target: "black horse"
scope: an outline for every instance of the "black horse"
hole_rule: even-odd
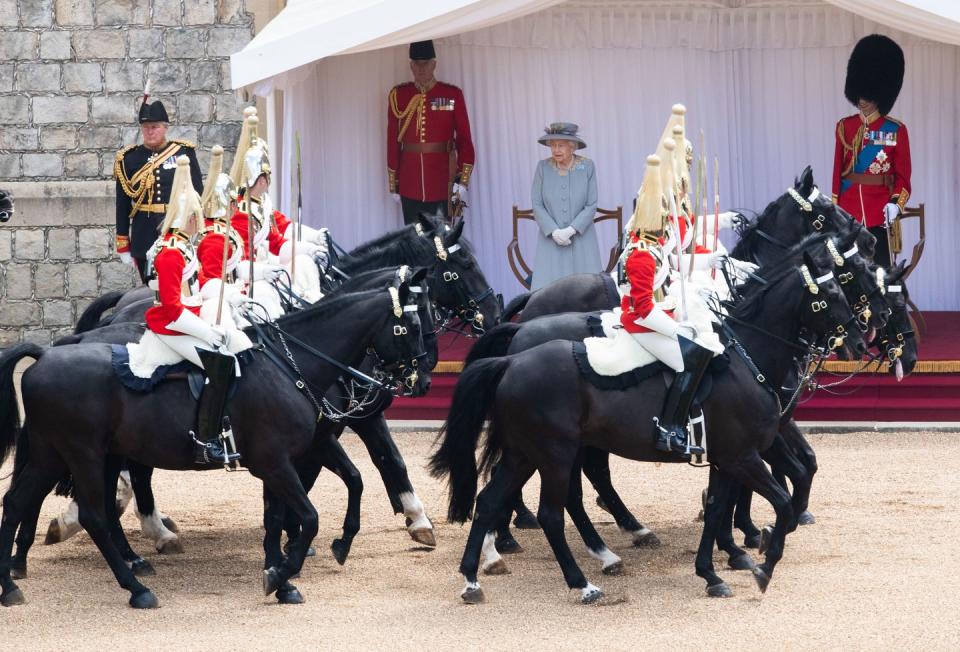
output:
[[[0,355],[0,450],[4,456],[16,445],[13,481],[3,500],[4,513],[0,533],[0,605],[22,604],[24,596],[10,576],[12,546],[17,527],[25,516],[39,509],[43,499],[66,472],[72,475],[81,521],[110,566],[119,584],[131,593],[130,604],[138,609],[158,605],[155,595],[137,580],[115,545],[112,530],[116,517],[113,499],[104,486],[115,486],[121,457],[157,468],[195,470],[191,452],[193,443],[186,434],[193,426],[194,408],[185,382],[165,382],[148,394],[136,394],[123,387],[114,376],[109,345],[71,345],[46,349],[23,343]],[[321,409],[317,399],[343,372],[343,365],[357,365],[371,346],[385,364],[407,365],[425,355],[417,313],[403,311],[409,291],[406,281],[396,288],[347,294],[323,301],[302,312],[281,318],[263,345],[274,354],[254,352],[227,410],[241,455],[250,472],[263,481],[268,510],[264,520],[266,527],[281,525],[268,508],[272,505],[294,509],[303,525],[303,535],[280,565],[267,567],[263,576],[265,594],[296,590],[287,580],[299,570],[318,526],[317,515],[297,477],[294,461],[308,450]],[[22,377],[22,397],[26,419],[20,430],[12,369],[24,356],[37,359]],[[289,357],[275,354],[279,346]]]
[[[8,221],[14,216],[15,208],[14,197],[10,192],[0,189],[0,224]]]
[[[500,307],[476,260],[470,245],[462,235],[462,224],[452,229],[432,218],[422,216],[419,222],[377,238],[338,258],[329,284],[335,291],[344,286],[351,289],[366,287],[350,279],[374,272],[385,265],[427,266],[431,271],[425,284],[433,305],[447,314],[459,316],[478,330],[499,320]],[[408,522],[408,533],[417,542],[431,547],[435,545],[433,528],[409,479],[404,461],[389,432],[383,414],[392,402],[392,396],[381,393],[378,402],[346,422],[327,424],[335,429],[338,438],[347,425],[361,437],[381,475],[395,513],[404,513]],[[143,321],[143,314],[152,303],[152,299],[129,300],[130,296],[143,296],[142,289],[119,295],[106,295],[89,306],[78,321],[77,332],[98,325],[111,327],[103,336],[116,339],[100,340],[119,343],[130,341],[140,334],[118,326],[118,332],[110,332],[118,323]],[[141,520],[154,523],[149,529],[159,550],[172,543],[175,526],[169,519],[161,524],[154,511],[155,503],[142,467],[134,466],[131,470],[131,480]],[[49,525],[47,542],[54,543],[64,540],[68,534],[56,519]],[[337,385],[325,396],[337,410],[344,410],[348,401]],[[435,361],[435,337],[438,327],[434,326],[425,335],[429,354],[433,355],[431,366]],[[351,472],[341,476],[352,484],[354,493],[362,486],[358,476]],[[106,318],[101,318],[104,311],[115,306],[114,313]],[[295,537],[297,527],[291,523],[287,533]],[[18,564],[24,561],[18,544]],[[302,479],[310,486],[315,478],[307,480],[306,474]]]
[[[563,509],[569,500],[571,472],[580,449],[586,444],[641,461],[678,462],[680,458],[654,450],[652,437],[638,436],[636,424],[649,424],[659,412],[666,389],[657,374],[624,391],[598,390],[582,376],[569,342],[554,341],[511,356],[479,361],[468,367],[460,377],[438,450],[431,458],[431,472],[440,477],[449,475],[450,493],[449,519],[461,523],[472,513],[478,473],[475,451],[486,415],[491,421],[481,459],[482,469],[500,461],[490,481],[476,499],[476,510],[460,569],[467,583],[461,598],[470,603],[484,599],[477,578],[481,549],[488,532],[507,507],[507,499],[537,470],[541,479],[541,499],[538,517],[570,588],[580,589],[582,602],[593,602],[603,594],[586,579],[574,560],[563,535]],[[782,554],[785,535],[797,525],[789,496],[770,475],[760,456],[776,438],[781,406],[775,390],[786,377],[793,365],[793,352],[786,346],[770,346],[771,338],[797,343],[801,328],[818,335],[836,333],[839,326],[850,330],[852,345],[862,352],[866,346],[857,328],[852,328],[856,319],[833,276],[824,274],[805,251],[803,269],[790,260],[760,269],[758,279],[747,281],[727,323],[732,346],[728,371],[714,378],[714,388],[702,406],[713,437],[709,444],[711,468],[710,499],[696,565],[698,575],[706,579],[710,595],[727,595],[731,591],[714,572],[711,553],[724,519],[730,485],[735,480],[764,496],[775,508],[777,519],[765,562],[752,570],[760,588],[764,591]],[[543,378],[551,378],[549,391],[545,391]],[[760,368],[766,381],[758,381]],[[749,320],[752,329],[740,325]]]

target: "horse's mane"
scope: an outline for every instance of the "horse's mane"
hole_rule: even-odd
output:
[[[809,235],[774,262],[768,263],[755,272],[755,278],[751,277],[736,288],[741,298],[728,305],[730,315],[741,320],[749,320],[755,316],[768,292],[781,280],[789,274],[795,272],[799,257],[805,252],[809,252],[825,242],[831,234],[825,233],[815,233]]]
[[[346,254],[348,258],[357,258],[366,255],[371,249],[383,247],[398,239],[408,237],[415,232],[415,227],[411,224],[396,230],[388,232],[376,238],[361,244]]]
[[[337,290],[334,296],[338,295],[342,293],[357,292],[356,288],[362,287],[372,279],[382,276],[388,277],[384,280],[389,280],[395,277],[397,269],[396,267],[384,267],[360,272],[353,275],[342,283]]]
[[[302,310],[289,313],[281,316],[276,320],[276,324],[282,328],[296,325],[303,321],[321,318],[342,310],[347,306],[363,300],[369,299],[382,292],[381,288],[380,289],[340,293],[326,297]]]
[[[433,240],[417,235],[411,228],[409,236],[392,239],[379,245],[369,245],[361,255],[355,256],[351,254],[341,258],[337,266],[339,270],[348,275],[352,275],[371,269],[378,269],[387,266],[410,264],[428,265],[436,254],[435,246]]]
[[[735,259],[751,261],[755,259],[755,255],[757,251],[757,246],[761,241],[760,237],[753,234],[762,229],[780,210],[784,195],[769,203],[760,215],[751,220],[744,219],[736,222],[734,230],[739,240],[729,255]]]

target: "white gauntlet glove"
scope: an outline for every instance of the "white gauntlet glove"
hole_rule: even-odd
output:
[[[885,226],[889,227],[899,215],[901,211],[899,205],[891,202],[886,204],[883,210],[884,212]]]
[[[134,264],[132,256],[129,252],[122,252],[118,254],[121,262],[126,265],[132,265]]]
[[[558,246],[568,246],[571,244],[570,240],[564,237],[563,233],[565,229],[555,229],[550,236]]]
[[[462,201],[466,199],[467,187],[459,183],[454,183],[452,186],[452,194],[458,194]]]
[[[391,193],[391,197],[395,203],[400,203],[401,199],[400,195],[397,193]]]

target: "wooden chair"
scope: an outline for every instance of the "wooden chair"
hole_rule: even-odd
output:
[[[904,277],[904,280],[911,275],[919,263],[925,247],[925,205],[922,203],[915,207],[904,207],[903,211],[895,219],[889,230],[891,262],[896,265],[898,255],[903,251],[902,229],[901,220],[913,218],[918,218],[919,234],[918,240],[913,247],[908,271]],[[908,304],[911,310],[911,317],[915,324],[915,330],[918,335],[926,332],[926,324],[922,314],[913,302],[908,299]]]
[[[518,281],[527,289],[531,287],[532,269],[527,263],[520,250],[519,241],[519,226],[520,220],[529,220],[535,223],[535,220],[532,209],[521,209],[514,205],[512,209],[512,239],[507,247],[508,261],[513,272]],[[606,209],[598,208],[593,222],[595,227],[602,222],[615,219],[616,227],[615,245],[611,248],[605,272],[611,272],[616,266],[620,251],[620,238],[623,228],[622,206],[618,206],[614,209]]]

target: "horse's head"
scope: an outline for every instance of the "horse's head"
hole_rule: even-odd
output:
[[[427,276],[429,272],[429,268],[416,268],[412,270],[402,267],[397,270],[397,276],[395,282],[396,288],[404,280],[408,281],[409,294],[408,305],[416,306],[426,355],[424,359],[418,362],[413,371],[416,373],[414,386],[411,393],[415,396],[425,395],[430,388],[432,371],[438,362],[437,334],[438,328],[433,308]],[[413,377],[413,372],[408,371],[408,379]]]
[[[840,284],[831,269],[831,261],[809,251],[805,250],[802,255],[803,263],[799,268],[799,274],[802,284],[800,292],[803,296],[800,313],[801,324],[807,331],[818,337],[827,337],[827,348],[834,349],[847,345],[860,356],[866,349],[866,343],[860,329],[855,327],[856,318],[841,289]]]
[[[849,230],[844,234],[834,236],[827,240],[827,247],[834,265],[834,270],[846,298],[857,316],[860,327],[865,332],[872,328],[880,328],[886,323],[889,310],[880,288],[867,260],[860,255],[857,243],[857,231]]]
[[[0,223],[8,221],[13,215],[15,211],[14,198],[12,194],[7,191],[0,189]]]
[[[890,363],[890,372],[896,376],[898,381],[912,372],[918,359],[918,351],[916,338],[908,312],[908,301],[909,297],[905,281],[910,269],[904,260],[887,271],[880,267],[876,268],[877,281],[883,292],[883,296],[890,310],[890,316],[885,326],[879,331],[877,343],[882,349]]]
[[[473,253],[470,243],[462,237],[463,221],[452,227],[440,226],[432,237],[436,251],[436,263],[433,268],[432,285],[438,305],[471,326],[474,333],[482,334],[486,328],[499,322],[501,311],[500,302],[485,277]]]
[[[418,306],[410,301],[411,297],[410,286],[420,283],[423,279],[423,270],[412,274],[398,274],[394,281],[387,289],[390,299],[389,311],[372,338],[372,348],[378,359],[378,369],[392,379],[399,379],[404,387],[404,392],[414,395],[421,395],[429,385],[429,380],[419,383],[420,369],[426,358]]]
[[[796,179],[792,192],[788,189],[787,193],[794,201],[802,216],[806,217],[811,228],[807,232],[827,232],[846,233],[852,229],[856,234],[856,244],[862,254],[872,259],[875,251],[876,239],[862,224],[858,222],[848,213],[833,202],[829,196],[821,192],[814,182],[811,166],[807,166]]]

